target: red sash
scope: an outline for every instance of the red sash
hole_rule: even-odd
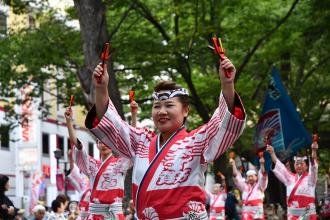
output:
[[[87,189],[83,194],[80,200],[79,204],[79,208],[81,211],[83,207],[85,209],[82,211],[86,211],[86,213],[89,209],[89,198],[88,200],[86,199],[89,195],[90,197],[91,190],[89,189]]]
[[[216,197],[212,204],[211,204],[210,208],[211,210],[214,206],[216,202],[222,193],[221,191]],[[216,208],[213,209],[218,210]]]
[[[148,203],[147,196],[147,189],[154,175],[162,160],[163,160],[173,144],[178,140],[180,136],[185,136],[187,133],[185,129],[181,128],[180,128],[164,145],[160,150],[155,156],[153,155],[155,152],[157,148],[157,143],[156,145],[158,135],[153,137],[150,144],[149,149],[149,155],[150,159],[154,156],[149,166],[142,179],[137,191],[136,202],[136,209],[139,220],[143,215],[143,210],[147,207],[152,205]],[[153,152],[151,154],[150,152],[151,148]]]
[[[252,188],[248,195],[243,203],[243,205],[246,205],[248,202],[248,200],[252,194],[254,190],[257,185],[257,183],[255,183],[255,184]]]
[[[298,187],[302,181],[307,175],[305,172],[296,183],[288,198],[287,202],[288,206],[289,204],[292,200],[294,195],[298,188]]]

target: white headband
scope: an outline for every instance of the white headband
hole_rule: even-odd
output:
[[[44,211],[46,211],[45,207],[41,205],[37,205],[33,208],[33,212]]]
[[[255,170],[248,170],[246,173],[247,176],[256,175],[257,175],[257,174]]]
[[[158,92],[153,92],[152,96],[154,100],[167,100],[167,99],[179,96],[189,96],[189,94],[188,90],[184,88],[180,88],[180,89],[171,90]]]
[[[308,159],[306,156],[302,157],[298,157],[294,156],[294,161],[303,161]]]

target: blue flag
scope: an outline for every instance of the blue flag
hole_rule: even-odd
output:
[[[257,150],[263,150],[265,147],[265,137],[268,137],[270,145],[272,145],[280,160],[284,161],[295,155],[298,150],[312,144],[311,136],[305,128],[297,111],[292,101],[286,91],[280,79],[279,73],[277,69],[273,67],[272,72],[272,78],[267,90],[267,92],[263,108],[257,125],[254,140],[254,144]]]

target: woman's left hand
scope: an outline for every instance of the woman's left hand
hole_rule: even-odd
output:
[[[230,60],[226,57],[225,58],[222,62],[220,59],[219,74],[220,78],[222,83],[233,83],[235,78],[236,73],[236,69],[235,67]],[[229,78],[226,77],[225,71],[227,71]]]

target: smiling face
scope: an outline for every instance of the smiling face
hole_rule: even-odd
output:
[[[308,167],[305,161],[303,160],[297,160],[294,165],[294,168],[296,172],[298,175],[302,175],[303,173],[307,171]]]
[[[221,189],[221,185],[219,184],[214,184],[212,187],[212,193],[214,194],[218,194],[219,193]]]
[[[44,218],[45,214],[45,210],[39,210],[35,212],[35,219],[38,220],[42,220]]]
[[[189,108],[188,106],[183,106],[181,102],[179,97],[175,97],[164,100],[155,100],[153,104],[152,113],[152,117],[156,128],[163,134],[171,134],[183,125],[184,119],[188,116]]]
[[[250,185],[254,185],[256,183],[257,179],[257,175],[248,175],[247,177],[247,181]]]

